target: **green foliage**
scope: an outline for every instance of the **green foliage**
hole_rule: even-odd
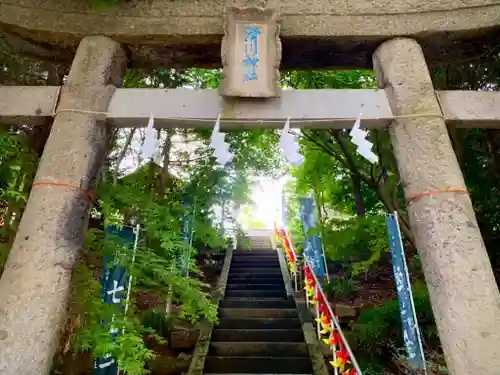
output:
[[[249,224],[249,228],[254,229],[266,229],[266,225],[262,222],[257,220],[251,220]]]
[[[123,0],[91,0],[91,4],[93,8],[97,10],[101,10],[114,6],[118,5],[119,3],[125,1]]]
[[[327,295],[332,297],[335,299],[346,299],[352,297],[357,291],[359,286],[359,282],[348,276],[339,276],[330,280],[323,288]]]
[[[0,129],[0,147],[2,151],[0,154],[0,200],[4,200],[10,202],[25,202],[27,198],[27,193],[23,191],[23,178],[36,170],[37,157],[30,150],[26,138],[20,133],[17,134],[6,129]]]
[[[190,68],[192,69],[187,69],[184,73],[191,85],[197,88],[202,89],[216,89],[219,87],[222,77],[222,69],[210,69]]]
[[[305,238],[303,231],[302,224],[300,218],[300,207],[298,198],[296,185],[299,180],[295,179],[294,180],[287,182],[284,187],[284,192],[286,200],[286,208],[285,206],[287,220],[287,224],[290,235],[293,243],[294,249],[296,253],[300,254],[302,250],[302,244]]]
[[[387,232],[384,216],[376,216],[354,217],[346,219],[332,219],[327,221],[324,225],[324,247],[327,258],[332,260],[349,262],[351,265],[351,273],[353,276],[370,270],[371,266],[377,263],[383,253],[389,251]]]
[[[500,204],[500,145],[500,129],[457,129],[451,126],[449,133],[456,156],[463,172],[468,191],[470,192],[475,214],[498,281],[500,281],[500,214],[498,208]],[[500,56],[495,50],[480,59],[437,67],[432,72],[433,82],[437,90],[469,90],[498,91],[500,80]]]
[[[27,138],[25,134],[12,132],[8,128],[0,129],[0,148],[2,151],[0,154],[0,216],[4,222],[4,226],[0,228],[0,270],[6,261],[19,219],[19,214],[14,213],[24,209],[27,200],[32,179],[37,166],[37,157],[30,149]]]
[[[245,250],[250,250],[251,248],[251,243],[250,239],[244,232],[239,229],[238,230],[236,235],[236,239],[238,248]]]
[[[269,177],[276,173],[280,168],[279,145],[279,135],[277,131],[273,129],[256,129],[251,131],[233,131],[226,134],[226,140],[230,145],[231,152],[235,155],[232,165],[237,170],[243,170],[252,175],[265,175]]]
[[[381,306],[371,308],[365,311],[361,312],[357,321],[351,324],[352,331],[349,334],[349,341],[354,341],[357,349],[357,355],[362,359],[370,363],[386,363],[391,360],[395,349],[403,347],[403,341],[399,307],[397,299],[384,302]],[[422,335],[425,339],[425,344],[430,348],[438,349],[439,343],[431,306],[426,286],[422,283],[415,283],[413,287],[413,297],[419,325]]]
[[[479,225],[492,262],[496,267],[500,267],[500,221],[500,213],[498,209],[500,206],[500,174],[500,152],[498,148],[500,145],[500,132],[496,131],[490,131],[483,129],[469,129],[463,141],[463,170],[465,179],[474,204],[474,208]]]
[[[129,267],[136,284],[136,289],[155,294],[159,297],[168,295],[169,287],[173,287],[179,301],[182,301],[181,314],[183,318],[195,321],[203,314],[209,321],[215,319],[215,307],[209,303],[208,296],[201,290],[207,287],[195,277],[187,278],[183,276],[177,266],[178,262],[177,257],[190,253],[192,257],[195,253],[195,249],[190,248],[181,237],[181,216],[188,214],[180,202],[184,190],[181,186],[173,187],[168,197],[163,199],[144,194],[140,186],[119,183],[117,186],[102,184],[102,212],[106,214],[123,207],[127,208],[129,214],[141,222],[144,230],[143,239],[137,252],[135,263]],[[194,217],[195,226],[198,230],[195,234],[195,239],[206,244],[210,242],[216,245],[222,245],[223,241],[215,229],[206,224],[210,224],[205,214],[199,212]],[[200,274],[192,261],[190,265],[190,273],[195,276]],[[203,207],[203,196],[198,194],[199,206]]]
[[[176,319],[171,315],[166,315],[162,309],[152,308],[142,313],[140,318],[143,326],[148,328],[154,330],[155,333],[161,337],[168,337],[169,332],[171,331],[174,325]]]
[[[374,144],[373,151],[379,156],[379,163],[372,165],[356,152],[356,147],[350,140],[347,129],[337,130],[331,129],[302,130],[300,134],[301,153],[305,156],[305,162],[293,171],[293,175],[296,179],[296,195],[311,194],[316,200],[320,220],[325,224],[322,231],[323,236],[327,221],[346,215],[379,215],[384,212],[398,211],[402,219],[400,225],[411,246],[413,238],[406,220],[405,206],[401,186],[400,188],[398,171],[387,131],[381,130],[371,131],[369,137]],[[377,86],[373,71],[355,70],[353,71],[311,71],[289,72],[283,75],[285,84],[298,89],[314,89],[341,88],[345,89],[372,88]]]
[[[282,81],[283,85],[299,89],[344,89],[348,88],[352,89],[359,88],[376,88],[376,81],[374,72],[366,70],[350,70],[346,71],[336,70],[330,70],[326,71],[322,70],[309,70],[307,71],[291,71],[285,72],[282,76]]]
[[[84,265],[79,265],[76,271],[73,287],[74,293],[78,298],[78,304],[84,313],[79,315],[81,325],[77,332],[74,344],[75,348],[80,351],[91,351],[94,357],[100,357],[110,354],[117,359],[118,365],[126,374],[135,375],[145,374],[144,365],[145,361],[153,356],[152,351],[146,348],[143,339],[143,334],[153,332],[143,327],[134,317],[126,317],[123,311],[114,305],[104,304],[100,297],[100,286],[99,281],[93,278],[91,270]],[[112,327],[123,331],[120,337],[114,342],[109,332]],[[108,324],[101,323],[108,320]]]
[[[151,216],[142,218],[156,228],[151,237],[146,232],[137,249],[135,262],[131,265],[131,254],[120,245],[119,240],[96,229],[89,231],[86,236],[87,252],[98,256],[118,256],[117,260],[130,271],[133,282],[131,303],[128,316],[113,305],[103,304],[99,292],[100,285],[87,266],[80,265],[75,276],[75,297],[84,312],[82,324],[77,332],[75,346],[79,351],[91,351],[95,357],[111,354],[116,358],[119,366],[124,373],[134,375],[145,374],[145,362],[153,356],[152,351],[145,346],[143,335],[150,335],[162,342],[162,339],[151,326],[138,315],[134,305],[136,296],[141,293],[145,293],[162,301],[169,293],[171,287],[174,291],[175,299],[180,305],[179,318],[193,322],[203,318],[212,322],[216,320],[216,307],[211,302],[207,293],[208,287],[198,279],[199,272],[191,261],[190,269],[193,276],[186,278],[176,266],[177,262],[176,254],[185,250],[186,245],[175,236],[158,227],[165,218],[166,211],[160,212],[165,215],[157,217],[149,206],[145,211]],[[115,342],[109,334],[110,325],[102,325],[102,321],[113,321],[113,327],[118,327],[124,331]]]

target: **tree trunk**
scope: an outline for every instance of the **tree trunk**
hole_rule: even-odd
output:
[[[163,163],[162,170],[160,178],[159,190],[158,192],[161,197],[163,197],[165,193],[165,189],[169,186],[168,185],[170,178],[169,168],[170,166],[170,157],[172,145],[172,141],[173,131],[172,129],[166,129],[166,138],[163,149],[162,154],[163,152]]]
[[[115,168],[115,172],[113,175],[113,183],[116,187],[117,183],[118,175],[120,166],[122,162],[126,155],[126,153],[133,139],[134,134],[136,129],[132,128],[127,136],[125,143],[117,159]]]
[[[365,216],[365,207],[363,198],[361,192],[361,182],[358,176],[351,174],[351,176],[353,192],[355,198],[356,208],[356,212],[358,217],[362,217]]]
[[[463,165],[464,147],[464,135],[466,130],[462,129],[457,129],[455,125],[448,125],[447,129],[449,134],[456,157],[459,164],[461,166]]]

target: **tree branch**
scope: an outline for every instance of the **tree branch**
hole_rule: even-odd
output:
[[[311,131],[312,135],[314,135],[314,138],[310,135],[306,135],[306,131],[302,132],[307,136],[307,139],[312,142],[318,146],[328,154],[333,157],[339,162],[340,162],[343,167],[349,170],[349,166],[345,159],[332,147],[329,146],[331,145],[318,134],[316,134]]]
[[[113,183],[116,187],[117,183],[117,178],[119,171],[120,166],[122,162],[126,155],[127,150],[129,147],[131,143],[136,129],[132,128],[127,136],[125,143],[116,161],[115,173],[113,175]]]
[[[342,151],[345,156],[347,163],[351,172],[355,174],[365,183],[369,186],[373,188],[378,187],[367,176],[363,174],[359,168],[357,167],[353,157],[339,132],[332,129],[330,129],[330,132],[335,139],[339,145]]]
[[[159,187],[159,193],[163,198],[169,177],[170,157],[172,146],[172,138],[174,129],[167,129],[166,132],[166,137],[163,149],[163,163]]]

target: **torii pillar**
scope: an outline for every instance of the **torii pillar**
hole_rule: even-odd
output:
[[[390,127],[390,133],[408,205],[410,224],[421,259],[437,326],[450,374],[457,375],[498,375],[500,367],[500,296],[485,247],[466,188],[462,174],[451,144],[444,121],[438,117],[417,117],[395,120]],[[416,40],[400,38],[387,41],[376,50],[373,60],[380,87],[385,88],[394,116],[424,113],[442,113],[440,108],[422,50]]]
[[[86,196],[77,187],[91,189],[100,169],[106,149],[106,130],[105,117],[91,112],[105,112],[117,86],[121,83],[126,64],[126,54],[119,44],[106,37],[95,36],[83,38],[78,48],[66,84],[62,87],[58,109],[59,113],[55,117],[52,129],[43,153],[35,179],[36,186],[32,190],[9,256],[0,284],[0,375],[49,375],[53,357],[59,342],[59,335],[65,321],[72,274],[81,249],[91,204]],[[60,111],[64,109],[82,110],[81,111]]]

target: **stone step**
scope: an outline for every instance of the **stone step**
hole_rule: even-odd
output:
[[[309,358],[293,357],[280,357],[276,358],[270,357],[235,357],[213,356],[207,356],[205,363],[204,372],[206,373],[233,374],[237,372],[247,374],[312,374],[313,372],[311,363]]]
[[[272,269],[280,272],[280,268],[279,264],[251,264],[243,263],[241,264],[231,265],[229,272],[240,272],[241,269],[268,269],[266,270]]]
[[[265,290],[282,289],[280,288],[285,289],[284,284],[284,282],[280,280],[280,282],[272,283],[268,284],[258,283],[255,284],[251,283],[228,283],[226,287],[226,290]]]
[[[261,255],[257,255],[255,254],[253,255],[236,255],[232,257],[232,261],[242,261],[240,262],[249,261],[261,261],[265,262],[270,261],[279,261],[279,259],[278,254]]]
[[[229,290],[286,290],[284,284],[285,283],[263,284],[251,284],[247,285],[242,283],[231,283],[226,286],[226,291]],[[266,287],[259,287],[259,285],[263,285]]]
[[[211,338],[212,342],[224,341],[225,342],[231,341],[240,342],[304,342],[303,330],[299,329],[276,329],[272,330],[262,329],[223,329],[215,328]]]
[[[305,343],[283,342],[211,342],[208,355],[215,356],[241,356],[239,357],[250,356],[255,357],[272,355],[272,357],[308,357],[309,355],[308,347]]]
[[[268,265],[261,265],[254,267],[252,265],[246,264],[245,265],[239,266],[231,266],[229,269],[229,275],[237,274],[242,273],[257,274],[261,274],[262,270],[264,270],[264,273],[267,274],[271,273],[272,274],[278,274],[282,275],[280,266]],[[250,272],[247,270],[259,270],[257,271],[250,271]]]
[[[241,262],[253,261],[257,262],[278,261],[279,261],[279,258],[277,254],[273,254],[271,255],[237,255],[233,256],[232,261]]]
[[[279,264],[279,259],[277,255],[269,256],[260,256],[254,255],[252,256],[237,256],[232,258],[232,263],[257,262],[255,263],[264,262],[278,262]]]
[[[254,260],[254,259],[245,258],[243,259],[239,259],[231,263],[232,266],[235,265],[239,266],[243,265],[252,264],[265,264],[263,265],[271,264],[277,266],[275,267],[279,267],[280,263],[279,264],[279,259],[275,258],[264,259],[260,258]]]
[[[253,301],[260,301],[258,300],[267,301],[282,301],[288,299],[289,297],[263,297],[257,296],[247,297],[249,296],[243,297],[233,296],[227,297],[227,295],[224,299],[224,300],[233,301],[240,301],[244,300]]]
[[[279,253],[277,250],[259,250],[255,251],[233,251],[233,258],[238,256],[245,257],[250,256],[248,257],[256,256],[260,256],[264,257],[273,256],[277,257]]]
[[[265,260],[274,259],[279,259],[278,257],[278,253],[277,251],[274,251],[270,252],[250,253],[238,253],[233,252],[233,259],[261,259]]]
[[[286,298],[286,293],[284,289],[264,290],[232,290],[230,289],[225,292],[225,297],[281,297]]]
[[[255,262],[251,260],[247,261],[242,261],[232,262],[231,267],[231,269],[250,268],[268,268],[272,267],[279,268],[280,264],[278,260],[274,261],[263,261]]]
[[[287,297],[277,252],[269,248],[268,239],[260,239],[253,244],[261,249],[250,251],[234,251],[224,297],[219,306],[219,323],[212,332],[208,355],[205,360],[204,374],[290,374],[313,374],[308,347],[305,343],[303,331],[294,300]]]
[[[283,282],[283,277],[281,272],[275,272],[259,274],[253,273],[243,272],[239,272],[239,269],[230,269],[228,276],[228,281],[238,284],[238,283],[243,284],[243,283],[248,284],[252,284],[252,282],[248,282],[248,279],[266,279],[273,280],[268,284],[273,284],[279,282]],[[266,268],[271,271],[273,270],[280,271],[280,269],[270,268]],[[254,284],[262,284],[260,281]]]
[[[228,281],[237,283],[238,281],[242,282],[246,282],[250,279],[271,279],[283,281],[283,277],[281,272],[263,273],[259,274],[251,272],[245,272],[233,271],[228,274]],[[270,282],[272,283],[276,281]]]
[[[262,261],[257,262],[249,261],[241,261],[237,262],[233,262],[230,269],[253,268],[251,269],[260,268],[271,268],[273,267],[277,269],[280,269],[280,263],[277,261],[262,262]]]
[[[253,253],[243,254],[233,253],[233,260],[235,259],[239,260],[252,259],[261,259],[265,261],[270,260],[274,260],[279,259],[277,250],[272,252],[260,253]]]
[[[282,274],[276,275],[268,275],[240,274],[236,273],[228,276],[228,284],[234,284],[232,283],[239,284],[243,283],[254,284],[266,284],[283,283],[283,279]]]
[[[229,273],[229,275],[236,274],[247,274],[258,275],[265,274],[282,275],[281,270],[281,269],[276,267],[270,268],[260,268],[262,267],[257,268],[245,267],[246,268],[241,268],[233,269],[235,268],[230,268]]]
[[[285,299],[279,300],[274,300],[256,299],[248,300],[240,299],[236,300],[230,299],[226,299],[220,302],[220,307],[227,308],[296,308],[294,301]]]
[[[248,318],[220,318],[217,328],[224,329],[265,329],[269,330],[280,329],[301,329],[301,324],[300,319],[295,317],[296,318],[260,318],[256,319]]]
[[[233,256],[240,255],[276,255],[278,251],[271,249],[273,248],[258,248],[260,249],[240,250],[233,251]]]
[[[283,309],[281,308],[277,309],[269,308],[265,309],[249,308],[242,309],[238,308],[220,308],[219,313],[221,318],[297,318],[297,309]]]
[[[202,374],[205,375],[222,375],[220,374],[204,373]],[[242,373],[236,373],[234,372],[230,374],[233,375],[242,375]],[[278,375],[276,374],[270,374],[267,373],[263,374],[257,374],[260,375]],[[313,374],[292,374],[295,375],[315,375]],[[278,374],[281,375],[293,375],[291,374]]]

